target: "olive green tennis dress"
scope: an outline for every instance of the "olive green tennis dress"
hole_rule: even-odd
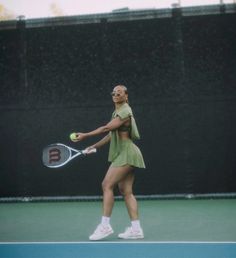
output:
[[[142,154],[140,150],[133,142],[133,140],[140,139],[140,137],[134,117],[131,109],[129,105],[125,102],[119,109],[114,111],[112,115],[112,120],[118,116],[121,120],[125,119],[129,117],[131,118],[131,126],[127,127],[123,125],[119,128],[110,132],[111,136],[109,152],[108,161],[111,162],[111,166],[116,167],[127,165],[140,168],[145,168],[145,165]],[[129,131],[130,135],[130,139],[120,139],[119,135],[119,131]]]

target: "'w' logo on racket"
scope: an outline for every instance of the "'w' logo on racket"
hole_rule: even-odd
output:
[[[60,161],[61,157],[61,151],[57,148],[51,148],[53,149],[49,149],[49,163],[51,164],[52,162],[56,162]]]

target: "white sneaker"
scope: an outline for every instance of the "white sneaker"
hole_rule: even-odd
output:
[[[119,238],[126,239],[140,239],[144,238],[143,230],[140,227],[140,230],[136,231],[134,231],[132,227],[127,227],[129,228],[126,228],[125,232],[118,235]]]
[[[94,232],[89,238],[89,239],[94,241],[95,240],[100,240],[107,237],[108,236],[113,233],[113,230],[111,226],[109,225],[107,225],[99,224]]]

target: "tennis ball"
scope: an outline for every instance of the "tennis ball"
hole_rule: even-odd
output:
[[[70,138],[72,141],[76,139],[76,133],[71,133],[70,136]]]

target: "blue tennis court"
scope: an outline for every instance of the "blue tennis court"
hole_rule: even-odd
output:
[[[69,243],[64,242],[60,243],[0,243],[0,257],[3,258],[75,258],[90,258],[94,257],[99,258],[109,258],[111,257],[116,258],[120,257],[127,258],[236,258],[236,242],[221,243],[213,242],[209,243],[203,242],[139,242],[122,243],[110,242],[89,243],[91,242]]]

